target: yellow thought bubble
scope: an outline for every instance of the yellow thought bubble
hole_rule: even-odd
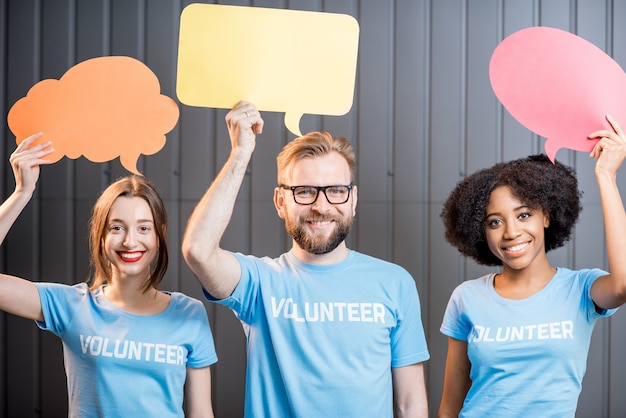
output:
[[[254,103],[259,110],[285,112],[285,125],[293,133],[300,136],[299,123],[303,114],[338,115],[346,114],[352,106],[357,62],[359,29],[358,22],[351,16],[343,14],[207,4],[190,4],[181,12],[178,59],[177,98],[186,105],[229,109],[242,100]]]

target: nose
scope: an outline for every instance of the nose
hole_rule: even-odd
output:
[[[123,243],[125,247],[130,248],[134,247],[135,246],[137,241],[136,236],[136,232],[131,229],[129,230],[128,230],[124,237]]]
[[[324,192],[319,190],[317,198],[313,204],[312,203],[311,208],[319,213],[326,213],[330,210],[332,206],[329,202]]]
[[[520,234],[520,229],[516,222],[512,222],[510,221],[505,223],[504,237],[507,239],[513,239],[517,238]]]

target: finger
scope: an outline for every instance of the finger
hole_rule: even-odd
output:
[[[595,144],[590,154],[590,157],[598,159],[602,151],[602,143],[601,145],[599,141],[598,143]]]
[[[256,134],[261,134],[263,130],[264,124],[264,120],[259,116],[256,122],[253,126],[253,129]]]
[[[52,142],[48,141],[42,144],[38,144],[30,148],[25,149],[21,149],[18,147],[11,155],[9,160],[14,161],[25,158],[40,158],[50,154],[55,150],[51,146]]]
[[[42,136],[42,132],[38,132],[30,136],[25,139],[18,145],[17,149],[22,150],[29,147],[29,145],[36,141],[38,139]]]
[[[610,115],[606,115],[607,120],[610,124],[615,132],[616,133],[621,137],[623,138],[624,136],[624,132],[621,127],[615,119]]]
[[[42,157],[43,157],[50,154],[54,152],[54,148],[48,146],[52,143],[48,143],[48,144],[45,149],[37,150],[36,151],[33,155],[38,161],[44,162],[49,162],[49,160],[47,159],[42,159]]]
[[[592,139],[604,137],[608,137],[607,138],[615,135],[617,133],[616,132],[608,130],[598,130],[588,135],[588,139]]]
[[[9,159],[12,163],[18,163],[22,161],[35,160],[40,161],[43,163],[49,163],[49,160],[41,158],[54,152],[54,148],[50,147],[52,143],[49,141],[43,144],[39,144],[31,148],[21,151],[17,150],[12,153]]]

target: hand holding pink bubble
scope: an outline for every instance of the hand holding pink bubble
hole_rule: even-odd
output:
[[[615,120],[626,124],[626,75],[620,66],[608,55],[591,43],[569,32],[549,27],[531,27],[516,32],[504,39],[496,48],[492,54],[489,71],[492,87],[497,97],[510,114],[523,125],[537,134],[547,138],[545,152],[553,162],[557,151],[561,148],[590,152],[599,140],[587,137],[591,132],[612,128],[605,116],[611,114]]]

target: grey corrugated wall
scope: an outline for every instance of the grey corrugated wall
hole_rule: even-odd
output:
[[[487,69],[492,50],[506,35],[527,26],[546,25],[569,30],[591,41],[626,67],[626,0],[255,0],[218,3],[345,13],[354,16],[360,23],[360,46],[354,107],[343,117],[304,116],[301,131],[324,130],[351,138],[358,152],[359,206],[355,230],[349,238],[350,247],[402,264],[414,275],[421,295],[424,321],[432,356],[426,372],[432,416],[436,416],[442,385],[447,340],[437,331],[449,296],[456,283],[489,271],[463,259],[444,240],[438,213],[447,193],[463,175],[496,162],[542,151],[544,140],[526,131],[501,108],[490,88]],[[43,78],[59,78],[72,64],[101,55],[128,55],[144,61],[158,76],[164,94],[175,98],[177,43],[180,11],[190,2],[178,0],[0,0],[0,115],[3,124],[0,152],[0,193],[4,199],[14,188],[8,159],[15,142],[5,123],[10,106]],[[0,252],[0,270],[36,280],[76,283],[87,278],[86,225],[91,205],[100,190],[117,177],[126,173],[118,161],[102,164],[66,159],[43,169],[38,192],[18,221]],[[177,251],[188,215],[227,156],[230,147],[223,120],[226,111],[180,106],[181,118],[160,153],[140,159],[139,169],[157,184],[167,204],[170,217],[171,265],[163,287],[201,298],[199,287]],[[56,337],[38,330],[31,322],[0,313],[0,414],[10,417],[56,417],[66,415],[65,382],[60,344]],[[275,178],[275,156],[282,145],[293,137],[284,128],[281,113],[264,113],[266,123],[223,245],[234,250],[274,256],[285,250],[289,244],[271,201]],[[626,343],[626,314],[622,312],[597,324],[577,416],[584,417],[626,417],[626,364],[621,357]],[[556,158],[576,168],[584,194],[584,211],[572,242],[550,255],[555,264],[576,268],[592,266],[607,268],[602,218],[592,162],[585,154],[562,150]],[[238,417],[242,414],[245,347],[240,325],[228,310],[207,304],[220,360],[213,369],[215,410],[218,417]]]

